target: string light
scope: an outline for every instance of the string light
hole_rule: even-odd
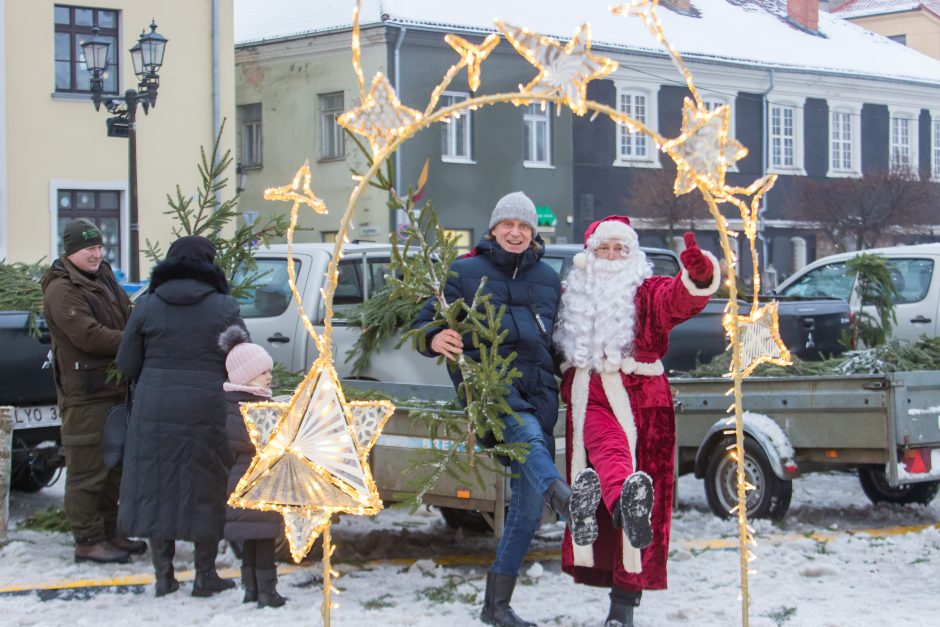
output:
[[[586,114],[586,88],[589,81],[608,75],[617,69],[618,63],[608,58],[590,54],[590,26],[586,22],[578,28],[567,45],[562,46],[557,40],[495,20],[497,29],[504,34],[516,50],[539,71],[529,84],[519,89],[524,94],[558,97],[577,115]]]
[[[684,101],[682,127],[678,137],[667,138],[615,108],[586,98],[587,83],[617,70],[618,62],[590,53],[590,26],[584,23],[565,46],[554,39],[496,20],[496,28],[539,73],[526,85],[513,92],[479,95],[437,109],[439,98],[464,67],[473,93],[479,88],[481,67],[500,39],[492,32],[478,46],[450,33],[444,38],[460,57],[434,89],[423,112],[404,106],[383,74],[377,72],[367,93],[360,59],[359,0],[353,13],[352,64],[359,84],[360,105],[338,117],[338,124],[368,140],[373,159],[365,174],[352,176],[355,185],[340,220],[322,294],[325,314],[321,336],[304,314],[290,251],[300,203],[324,214],[326,208],[309,189],[309,169],[301,168],[291,185],[267,191],[265,198],[293,201],[288,239],[288,266],[291,290],[307,330],[317,344],[320,355],[288,404],[260,403],[242,410],[259,453],[232,496],[232,501],[283,512],[291,521],[288,535],[294,557],[305,555],[319,534],[324,538],[324,624],[329,624],[333,548],[329,533],[331,512],[372,515],[382,508],[366,457],[394,407],[382,402],[346,403],[332,364],[332,303],[338,279],[338,264],[358,200],[390,154],[421,130],[496,103],[566,107],[577,115],[606,116],[632,133],[643,134],[677,164],[676,194],[699,190],[715,221],[727,271],[729,303],[722,318],[733,357],[727,376],[734,383],[726,393],[735,400],[729,408],[729,424],[736,439],[728,454],[737,464],[737,504],[730,512],[738,518],[741,583],[742,624],[747,627],[749,602],[748,577],[755,539],[746,517],[747,492],[754,490],[744,473],[742,381],[761,363],[789,364],[791,356],[780,339],[776,303],[760,306],[757,296],[760,284],[756,246],[760,200],[776,181],[776,175],[765,176],[745,188],[729,186],[724,178],[728,167],[746,155],[746,148],[728,135],[730,108],[724,106],[708,111],[679,52],[669,42],[657,14],[658,0],[636,0],[610,8],[614,15],[641,18],[653,37],[666,48],[692,96]],[[315,456],[300,435],[310,428],[306,421],[337,421],[344,417],[341,432],[346,459],[358,459],[352,479],[345,471],[341,478],[329,471],[336,459]],[[730,239],[739,237],[719,210],[719,203],[738,208],[752,261],[754,294],[749,314],[739,314],[737,298],[737,256]],[[274,485],[275,461],[289,458],[301,461],[313,485],[290,498]],[[327,382],[318,394],[311,389],[321,381]],[[251,500],[250,494],[264,494],[265,498]]]

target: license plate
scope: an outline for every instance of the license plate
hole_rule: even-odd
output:
[[[54,405],[50,406],[14,407],[14,430],[19,429],[26,429],[56,426],[61,426],[61,418],[57,406]]]

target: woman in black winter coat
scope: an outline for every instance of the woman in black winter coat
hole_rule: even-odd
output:
[[[256,449],[249,436],[245,421],[240,409],[242,403],[270,401],[273,361],[269,354],[261,346],[249,342],[248,334],[241,326],[233,325],[224,331],[219,338],[219,346],[227,355],[225,363],[229,380],[223,385],[227,406],[226,429],[233,463],[228,476],[228,494],[233,493],[239,481],[246,473],[256,454]],[[258,607],[281,607],[287,600],[276,591],[277,576],[275,558],[275,540],[282,535],[284,527],[282,516],[277,512],[227,506],[224,539],[241,545],[242,555],[241,579],[245,592],[243,603],[257,602]]]
[[[232,324],[243,325],[237,303],[229,294],[229,286],[220,268],[214,264],[216,249],[205,237],[185,236],[171,244],[165,260],[153,269],[147,294],[137,304],[126,327],[115,363],[127,378],[136,383],[132,410],[128,426],[120,497],[118,525],[125,535],[150,538],[156,579],[156,597],[178,590],[172,563],[176,539],[195,542],[195,579],[192,596],[206,596],[235,586],[219,577],[214,566],[225,521],[226,484],[230,459],[225,429],[226,406],[222,386],[225,376],[225,355],[217,345],[219,334]]]

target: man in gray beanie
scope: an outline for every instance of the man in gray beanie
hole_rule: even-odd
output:
[[[497,547],[495,560],[488,572],[481,621],[503,627],[526,627],[534,624],[519,618],[509,605],[517,577],[534,534],[539,527],[545,502],[570,526],[575,544],[591,545],[598,533],[594,515],[600,501],[600,484],[596,472],[589,468],[577,475],[570,488],[554,465],[554,428],[558,412],[558,394],[551,339],[560,297],[560,281],[555,271],[541,260],[545,246],[537,232],[537,215],[534,203],[522,192],[512,192],[499,200],[491,215],[488,232],[470,253],[452,263],[444,294],[449,302],[462,298],[471,303],[484,276],[493,307],[506,306],[500,323],[507,334],[499,349],[517,353],[513,366],[523,374],[513,382],[505,400],[516,416],[504,416],[503,442],[526,442],[530,447],[525,462],[510,462],[512,496],[502,536]],[[477,362],[486,346],[475,347],[469,337],[462,337],[452,329],[436,327],[427,333],[427,356],[456,360],[463,353]],[[412,327],[421,329],[435,318],[434,299],[429,300]],[[481,445],[492,446],[497,442],[491,432],[480,437]],[[459,368],[448,369],[455,387],[461,383]]]
[[[109,378],[108,371],[116,355],[131,309],[127,295],[117,282],[109,264],[103,260],[102,235],[97,225],[79,218],[66,225],[62,238],[64,253],[42,277],[44,315],[51,335],[55,380],[62,419],[61,436],[67,470],[64,502],[65,510],[76,544],[74,555],[76,561],[127,562],[131,553],[143,553],[147,548],[144,542],[130,540],[117,534],[116,523],[121,470],[106,467],[102,457],[100,439],[108,409],[125,400],[125,387]]]

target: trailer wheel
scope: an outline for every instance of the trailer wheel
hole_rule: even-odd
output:
[[[792,495],[792,481],[779,479],[774,472],[762,447],[752,437],[746,437],[744,444],[744,468],[746,481],[755,486],[755,490],[747,492],[747,517],[752,518],[768,518],[779,520],[785,516],[789,508]],[[724,518],[731,518],[730,512],[737,504],[737,465],[727,449],[735,440],[724,437],[714,448],[708,463],[705,475],[705,491],[708,504],[715,515]]]
[[[439,507],[442,516],[449,528],[456,529],[466,529],[464,530],[480,533],[491,533],[493,529],[478,510],[468,510],[446,507]]]
[[[863,490],[867,497],[874,503],[913,504],[929,504],[940,490],[940,482],[922,482],[907,484],[903,484],[893,487],[889,485],[884,468],[880,466],[864,466],[858,468],[858,477]]]

